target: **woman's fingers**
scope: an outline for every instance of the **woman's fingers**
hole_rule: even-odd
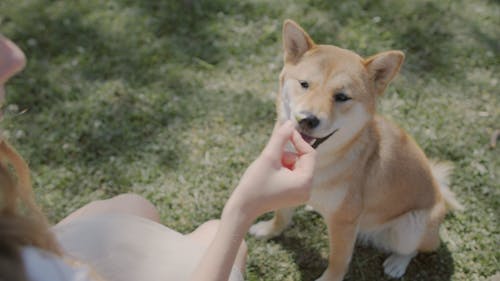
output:
[[[304,141],[300,134],[295,130],[294,130],[292,138],[292,143],[294,146],[299,155],[301,155],[309,153],[314,152],[314,148],[311,147],[308,143]]]
[[[283,125],[275,127],[272,134],[270,139],[264,151],[266,154],[276,156],[278,157],[278,160],[281,160],[281,156],[284,150],[286,144],[292,137],[294,131],[293,125],[291,121],[286,121]]]
[[[307,176],[312,174],[314,168],[315,156],[316,152],[308,143],[304,141],[300,135],[295,129],[291,121],[287,121],[282,125],[277,125],[274,129],[271,138],[263,152],[265,154],[269,156],[276,161],[280,161],[283,166],[291,170],[299,169],[300,172]],[[289,153],[284,150],[285,146],[290,140],[298,153]]]
[[[307,142],[306,143],[297,131],[295,130],[292,138],[292,142],[294,146],[298,153],[298,158],[295,164],[295,169],[302,172],[304,175],[312,177],[314,171],[316,152]]]

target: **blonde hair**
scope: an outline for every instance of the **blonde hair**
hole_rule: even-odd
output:
[[[55,238],[50,231],[47,219],[35,202],[31,184],[30,171],[26,163],[13,147],[0,137],[0,280],[27,280],[25,273],[20,250],[25,246],[33,246],[53,253],[62,257],[62,253],[57,243]]]

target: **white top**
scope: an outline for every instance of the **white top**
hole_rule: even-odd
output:
[[[51,253],[34,247],[29,246],[23,248],[21,254],[24,264],[28,280],[33,281],[94,281],[90,276],[89,270],[85,265],[72,266],[68,264],[61,258]]]

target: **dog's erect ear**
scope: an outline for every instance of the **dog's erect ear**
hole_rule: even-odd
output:
[[[398,72],[404,60],[405,56],[403,52],[399,51],[386,51],[388,52],[383,52],[368,58],[364,62],[370,76],[370,79],[374,82],[376,94],[378,95],[382,94],[389,83],[395,76]]]
[[[285,20],[283,28],[283,37],[284,55],[285,63],[290,63],[294,64],[297,63],[304,53],[310,49],[315,45],[313,41],[310,37],[298,24],[291,20]]]

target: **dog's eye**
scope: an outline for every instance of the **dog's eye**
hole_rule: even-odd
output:
[[[350,97],[343,93],[336,93],[334,96],[335,101],[338,102],[343,102],[347,101],[351,99]]]
[[[303,89],[308,89],[309,87],[309,83],[306,81],[299,81],[300,84]]]

